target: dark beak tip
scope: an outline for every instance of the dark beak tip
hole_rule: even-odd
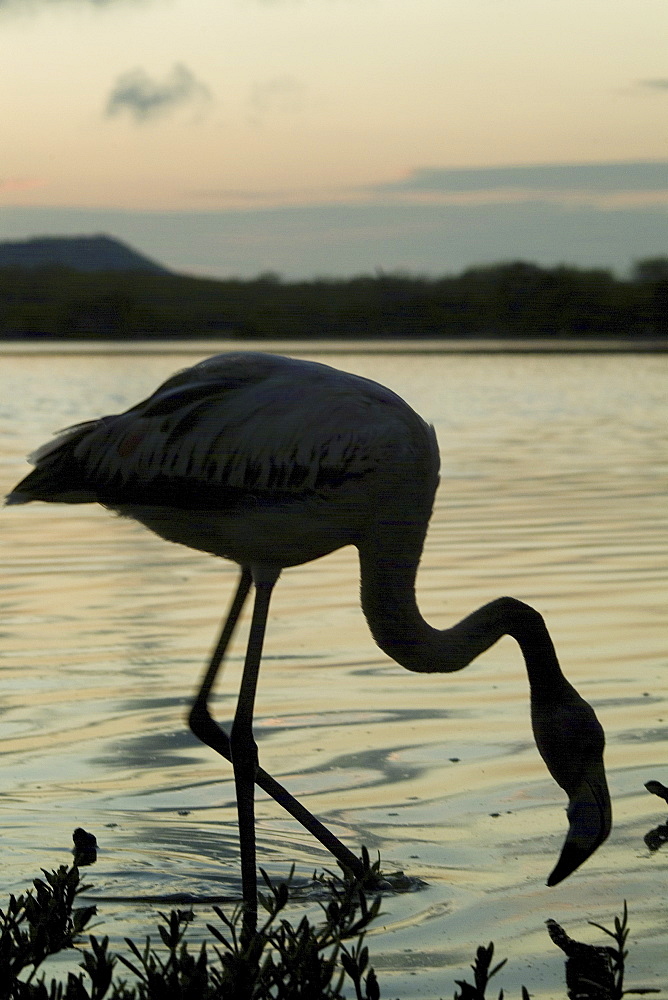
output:
[[[570,871],[565,871],[561,873],[557,870],[561,866],[557,865],[546,881],[546,886],[551,887],[558,885],[561,882],[572,872]]]
[[[572,822],[568,832],[558,861],[547,880],[546,885],[550,887],[557,885],[569,876],[587,860],[605,840],[609,834],[611,825],[609,811],[601,809],[598,816],[599,821],[598,828],[595,832],[590,828],[584,838],[578,820]]]
[[[546,884],[549,887],[556,886],[573,873],[586,858],[584,856],[578,859],[571,858],[565,859],[562,853],[555,867],[547,879]]]

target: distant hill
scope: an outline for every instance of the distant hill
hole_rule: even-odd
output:
[[[127,245],[112,237],[101,234],[92,236],[38,237],[16,242],[0,241],[0,267],[40,268],[50,266],[64,266],[81,272],[140,271],[155,275],[167,275],[171,273],[168,269],[137,252]]]

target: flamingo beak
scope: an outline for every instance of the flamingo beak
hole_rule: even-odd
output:
[[[588,767],[586,776],[569,797],[567,812],[569,823],[569,829],[558,861],[547,881],[548,886],[556,885],[568,876],[587,860],[607,837],[611,828],[611,806],[604,768],[602,762]]]

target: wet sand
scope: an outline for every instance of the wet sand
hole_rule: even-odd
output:
[[[452,995],[454,980],[466,976],[476,945],[492,940],[508,965],[493,983],[515,996],[523,982],[535,997],[564,997],[563,956],[549,940],[543,922],[553,916],[575,937],[603,944],[590,919],[609,926],[627,898],[632,929],[626,986],[668,986],[666,849],[650,856],[642,834],[666,819],[666,808],[642,786],[650,777],[668,783],[668,677],[665,648],[668,359],[657,355],[392,356],[341,352],[324,360],[389,384],[437,426],[444,474],[418,580],[419,606],[432,625],[444,627],[496,596],[507,592],[538,607],[550,626],[565,672],[595,708],[604,726],[615,825],[610,839],[581,870],[555,889],[544,886],[566,833],[565,797],[547,772],[531,740],[526,675],[516,643],[506,638],[462,673],[442,677],[410,675],[375,648],[359,608],[357,554],[350,548],[284,574],[273,603],[256,713],[261,762],[351,846],[380,851],[386,869],[399,868],[430,883],[427,890],[383,899],[383,912],[368,940],[383,996],[425,1000]],[[183,892],[236,900],[239,889],[234,793],[229,766],[188,734],[183,716],[237,576],[232,565],[171,545],[98,508],[37,505],[2,512],[0,787],[2,896],[25,887],[41,868],[69,862],[73,827],[91,829],[101,843],[98,863],[85,874],[101,912],[96,932],[116,939],[150,933],[167,894]],[[27,469],[22,456],[66,424],[123,408],[150,392],[162,378],[214,350],[208,347],[190,354],[3,356],[1,477],[3,494]],[[260,863],[274,876],[285,874],[294,860],[301,880],[330,861],[317,845],[260,792],[257,810]],[[243,628],[215,700],[222,721],[233,714],[243,650]]]

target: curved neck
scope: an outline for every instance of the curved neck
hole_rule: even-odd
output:
[[[361,590],[362,607],[375,641],[394,660],[408,669],[419,672],[453,672],[463,668],[505,635],[510,635],[518,642],[525,660],[533,701],[549,698],[571,686],[562,674],[553,644],[541,615],[527,604],[510,597],[501,597],[478,609],[450,628],[441,631],[429,625],[420,614],[415,597],[415,581],[424,532],[409,524],[403,524],[400,531],[385,532],[385,539],[378,538],[360,548]]]

